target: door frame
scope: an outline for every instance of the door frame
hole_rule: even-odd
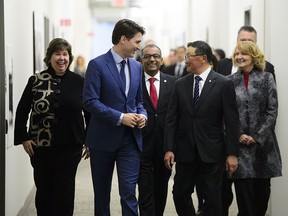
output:
[[[6,83],[5,78],[6,80],[5,71],[5,47],[4,20],[4,0],[0,0],[0,215],[5,215],[5,175],[6,171],[5,167],[6,167],[5,163],[6,149],[6,141],[7,125],[5,107],[6,107],[5,102]]]

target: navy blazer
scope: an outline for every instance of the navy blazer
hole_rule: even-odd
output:
[[[89,62],[85,78],[83,94],[83,105],[87,111],[91,113],[91,119],[87,130],[87,134],[85,143],[88,147],[103,151],[109,152],[116,151],[120,145],[126,126],[120,124],[119,120],[122,113],[136,113],[145,115],[147,118],[147,113],[143,106],[142,93],[142,69],[141,64],[132,58],[128,58],[129,71],[130,75],[130,85],[128,95],[126,97],[121,78],[111,51],[110,49],[107,53],[93,59]],[[132,128],[139,150],[142,150],[142,138],[141,131],[138,127]]]
[[[203,162],[210,163],[220,163],[225,161],[227,155],[238,155],[239,151],[239,117],[237,108],[235,90],[232,82],[228,78],[217,73],[211,70],[204,84],[198,103],[193,108],[193,88],[194,76],[191,74],[177,80],[170,100],[169,105],[166,122],[165,139],[165,151],[174,151],[176,162],[194,162],[195,153],[195,148],[197,148],[200,157]]]

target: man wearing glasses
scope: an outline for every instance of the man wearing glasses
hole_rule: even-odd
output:
[[[163,151],[165,122],[168,105],[169,101],[176,78],[172,76],[163,73],[159,70],[163,62],[161,51],[159,47],[153,44],[149,44],[141,50],[141,60],[144,72],[143,79],[143,97],[144,107],[147,111],[148,117],[148,123],[145,128],[142,129],[143,141],[143,149],[140,155],[140,171],[138,183],[139,195],[139,208],[141,216],[162,216],[165,208],[167,197],[168,182],[171,174],[170,170],[166,169],[163,159],[164,155]]]
[[[203,194],[204,198],[203,211],[203,215],[221,216],[221,188],[224,169],[226,168],[231,175],[235,172],[238,166],[237,156],[239,151],[238,141],[239,135],[239,120],[234,87],[232,82],[227,78],[217,73],[211,69],[212,53],[211,47],[206,43],[202,41],[196,41],[188,44],[185,59],[187,70],[190,74],[176,82],[170,99],[165,127],[164,146],[165,155],[164,159],[166,167],[171,170],[175,160],[176,164],[176,174],[174,178],[173,195],[176,210],[179,216],[195,215],[195,210],[192,200],[191,195],[194,191],[195,183],[197,178],[201,177],[203,184]],[[226,128],[225,134],[224,127]]]

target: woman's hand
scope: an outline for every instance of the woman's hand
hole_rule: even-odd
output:
[[[240,143],[246,145],[248,145],[256,143],[256,140],[252,137],[248,135],[244,134],[241,134],[239,140]]]
[[[22,144],[24,149],[29,156],[33,156],[34,154],[33,145],[36,146],[37,146],[35,142],[32,140],[26,140],[28,141],[24,141]]]

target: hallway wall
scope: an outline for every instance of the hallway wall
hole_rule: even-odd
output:
[[[266,43],[269,44],[269,53],[271,62],[275,65],[275,74],[277,74],[277,83],[279,103],[279,109],[276,129],[276,133],[278,137],[279,146],[281,151],[283,168],[283,177],[272,179],[271,208],[271,215],[276,216],[283,216],[287,215],[288,209],[287,203],[288,197],[288,156],[287,134],[288,126],[288,102],[287,97],[288,87],[287,83],[288,79],[287,66],[286,62],[288,58],[287,50],[288,46],[288,42],[287,38],[288,32],[288,28],[286,22],[288,18],[287,12],[288,8],[288,2],[283,0],[266,0],[266,10],[265,19],[267,22],[266,31],[269,35],[266,39]]]
[[[6,114],[7,118],[15,117],[15,113],[18,102],[29,78],[33,73],[33,11],[37,11],[37,16],[43,24],[44,22],[44,15],[49,21],[49,41],[53,37],[65,37],[72,45],[72,50],[74,55],[82,54],[89,60],[91,56],[91,22],[90,11],[88,7],[88,0],[30,0],[6,0],[4,3],[5,29],[5,47],[7,78],[8,81],[8,73],[12,71],[13,93],[13,109],[14,117],[9,111],[9,101],[7,95],[6,104]],[[15,216],[23,205],[33,186],[33,175],[30,163],[29,158],[21,146],[13,147],[13,123],[12,123],[6,136],[6,189],[5,206],[6,212],[5,216]],[[66,26],[61,25],[61,19],[66,19],[71,21],[70,25]],[[44,33],[44,25],[39,29]],[[44,35],[43,35],[43,44],[44,42]]]

